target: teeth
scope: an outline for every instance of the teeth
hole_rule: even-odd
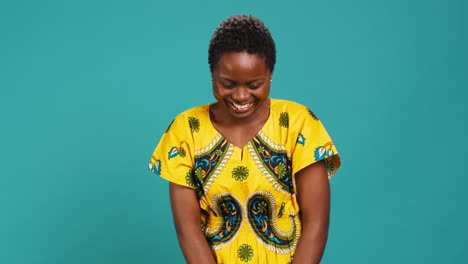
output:
[[[235,106],[234,107],[240,110],[245,110],[252,106],[253,104],[254,103],[242,104],[231,103]]]

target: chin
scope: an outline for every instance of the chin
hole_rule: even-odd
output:
[[[231,116],[238,119],[245,119],[250,117],[254,115],[258,112],[258,105],[259,104],[255,103],[251,106],[251,108],[246,111],[240,112],[235,110],[231,108],[229,109],[230,111]]]

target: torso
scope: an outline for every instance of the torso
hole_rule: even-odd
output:
[[[166,133],[171,136],[164,137],[152,158],[152,167],[158,175],[178,184],[194,188],[197,193],[202,213],[202,230],[218,263],[291,263],[301,231],[301,224],[294,183],[294,174],[299,169],[316,161],[316,150],[320,148],[328,148],[324,153],[337,152],[327,135],[321,136],[321,125],[304,106],[291,102],[271,99],[269,107],[269,113],[262,122],[245,122],[229,128],[217,119],[210,120],[210,105],[204,105],[187,111],[177,117]]]

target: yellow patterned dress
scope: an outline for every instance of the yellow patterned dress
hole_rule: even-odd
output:
[[[177,116],[165,132],[152,156],[149,166],[152,172],[174,183],[196,189],[202,213],[202,230],[218,263],[290,263],[294,256],[295,249],[301,234],[301,222],[298,214],[300,210],[295,192],[295,174],[303,168],[317,161],[325,160],[327,167],[329,178],[335,173],[340,165],[338,153],[326,130],[316,116],[304,106],[290,101],[271,99],[270,115],[263,127],[244,147],[240,148],[230,143],[215,129],[210,120],[209,104],[190,109]]]

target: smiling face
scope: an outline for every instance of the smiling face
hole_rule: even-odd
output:
[[[270,88],[271,73],[265,62],[265,57],[245,52],[229,52],[221,55],[214,70],[212,75],[213,81],[213,90],[214,96],[218,102],[217,106],[219,117],[229,121],[237,122],[240,121],[251,121],[257,119],[261,119],[265,113],[269,114],[269,103],[267,105]]]

